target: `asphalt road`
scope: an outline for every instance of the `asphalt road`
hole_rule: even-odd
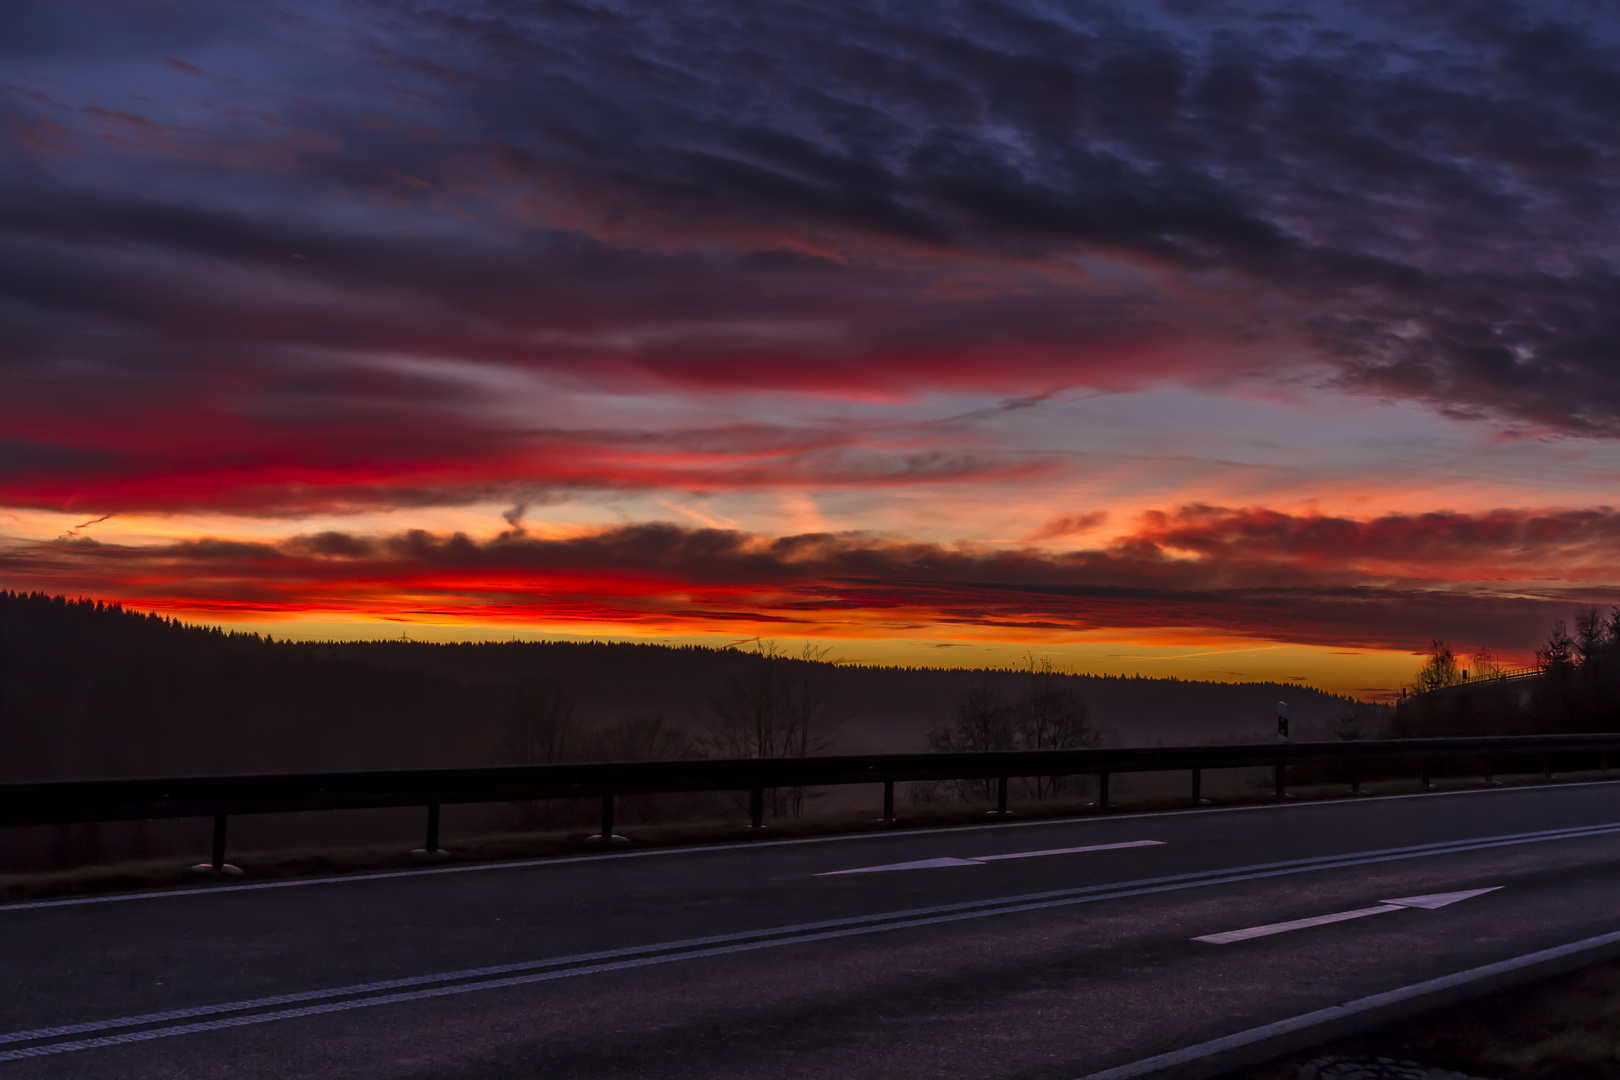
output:
[[[949,1077],[1070,1078],[1347,1000],[1620,928],[1620,784],[1589,784],[1034,823],[593,857],[520,865],[218,888],[94,902],[0,906],[0,1077],[377,1077],[449,1080],[532,1077]],[[1350,911],[1360,916],[1217,944],[1195,938]],[[1382,901],[1491,889],[1434,909]]]

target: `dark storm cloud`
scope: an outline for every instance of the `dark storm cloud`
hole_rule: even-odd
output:
[[[562,180],[643,213],[825,230],[847,246],[887,241],[967,253],[1057,260],[1092,251],[1150,260],[1188,273],[1229,275],[1287,296],[1302,307],[1298,323],[1357,385],[1463,407],[1483,407],[1566,428],[1612,430],[1620,405],[1612,357],[1620,344],[1613,230],[1620,67],[1612,21],[1592,28],[1593,9],[1484,4],[1459,13],[1401,4],[1316,7],[1287,16],[1222,4],[1174,19],[1139,6],[954,4],[916,7],[706,4],[650,15],[549,5],[509,17],[503,9],[417,9],[472,82],[443,79],[443,92],[478,113],[540,185]]]
[[[72,475],[98,467],[103,468],[117,463],[105,460],[101,456],[72,447],[39,443],[0,439],[0,479],[14,475],[32,477],[44,474]]]
[[[832,393],[958,386],[1017,394],[1064,384],[1111,385],[1178,370],[1211,377],[1255,365],[1302,340],[1350,388],[1572,433],[1620,433],[1620,270],[1615,266],[1620,64],[1616,19],[1588,5],[1331,5],[751,4],[719,1],[675,6],[411,2],[216,9],[203,21],[141,6],[7,5],[0,118],[7,141],[0,201],[0,422],[30,445],[63,438],[122,460],[133,477],[175,468],[130,416],[210,439],[208,457],[239,462],[294,443],[313,460],[370,457],[330,482],[412,492],[424,446],[458,464],[457,484],[497,486],[517,445],[478,419],[478,397],[449,379],[376,373],[377,358],[412,357],[539,367],[617,387],[654,379],[708,388],[771,387]]]

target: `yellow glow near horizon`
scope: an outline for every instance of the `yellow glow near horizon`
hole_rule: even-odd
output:
[[[1226,682],[1295,683],[1367,701],[1392,701],[1416,671],[1421,659],[1406,651],[1334,648],[1181,633],[1129,639],[1096,635],[1011,641],[969,636],[907,638],[782,635],[763,634],[795,653],[803,642],[832,649],[829,658],[843,663],[959,669],[1020,667],[1029,656],[1051,660],[1059,669],[1073,673]],[[359,617],[230,622],[227,629],[266,633],[279,640],[310,641],[406,640],[442,643],[524,641],[593,641],[750,648],[760,638],[730,634],[632,634],[606,627],[595,633],[569,628],[388,621]]]

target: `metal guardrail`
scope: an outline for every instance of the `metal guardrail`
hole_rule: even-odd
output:
[[[1414,691],[1407,700],[1413,700],[1436,694],[1442,694],[1462,688],[1501,683],[1520,682],[1542,678],[1545,674],[1544,669],[1537,667],[1532,668],[1504,669],[1489,673],[1472,675],[1449,684],[1425,691]]]
[[[1435,761],[1482,758],[1488,779],[1496,762],[1538,757],[1550,779],[1555,759],[1592,758],[1606,771],[1610,754],[1620,750],[1620,733],[1415,739],[1168,747],[586,763],[484,768],[65,781],[0,784],[0,827],[187,817],[213,817],[212,867],[223,868],[226,820],[232,815],[321,810],[422,806],[427,809],[426,852],[437,853],[441,805],[600,797],[602,801],[602,838],[613,838],[614,799],[625,794],[750,791],[752,826],[762,825],[765,791],[773,788],[882,783],[885,820],[893,821],[896,782],[996,779],[998,814],[1008,812],[1008,778],[1089,774],[1099,776],[1098,806],[1108,808],[1110,774],[1189,770],[1193,804],[1200,802],[1203,769],[1273,767],[1277,797],[1284,795],[1287,767],[1349,762],[1351,791],[1359,791],[1360,766],[1371,762],[1410,761],[1418,765],[1425,788]]]
[[[1514,669],[1502,669],[1495,672],[1475,675],[1469,679],[1473,682],[1511,680],[1540,677],[1545,673],[1545,669],[1538,667],[1529,667]]]
[[[1455,685],[1465,686],[1496,682],[1518,681],[1542,677],[1544,670],[1538,666],[1530,668],[1504,669],[1493,672],[1472,675],[1463,679]]]

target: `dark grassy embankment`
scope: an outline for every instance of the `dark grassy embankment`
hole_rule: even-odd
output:
[[[1233,1077],[1228,1080],[1314,1080],[1361,1071],[1368,1075],[1410,1075],[1412,1066],[1495,1080],[1609,1080],[1620,1075],[1620,960],[1462,1004]]]

